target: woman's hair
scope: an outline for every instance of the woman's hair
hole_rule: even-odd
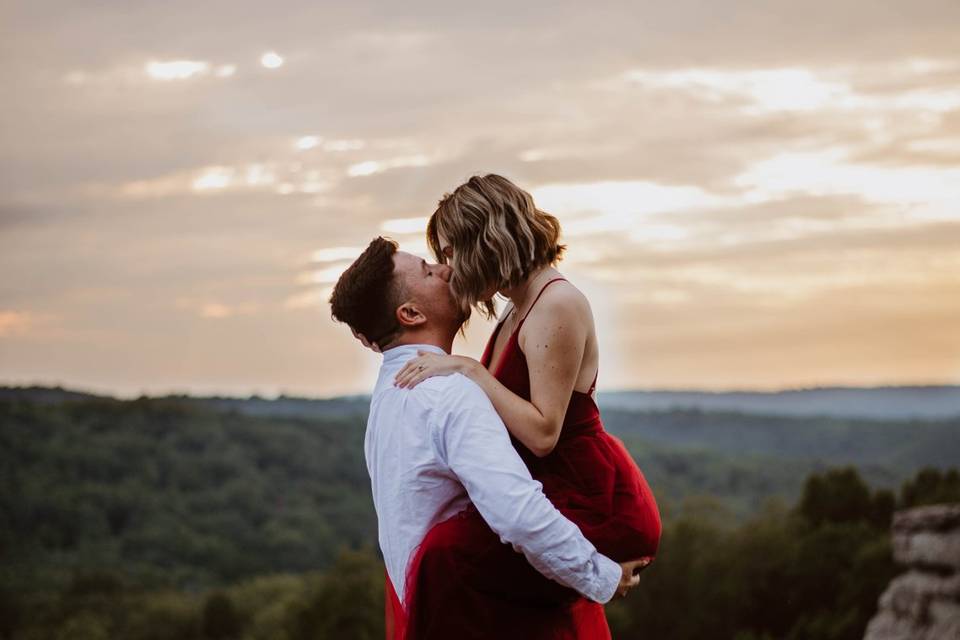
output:
[[[530,194],[502,176],[489,174],[483,176],[474,176],[441,199],[427,226],[427,242],[438,261],[452,266],[451,291],[465,313],[474,306],[489,319],[496,313],[493,300],[482,300],[481,295],[495,285],[498,290],[517,286],[538,268],[554,264],[561,259],[566,246],[559,244],[560,225],[555,217],[537,208]],[[441,232],[452,246],[452,258],[444,255],[438,239]]]

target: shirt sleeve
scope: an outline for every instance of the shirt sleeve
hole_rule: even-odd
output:
[[[599,603],[608,602],[615,593],[622,574],[620,565],[597,551],[575,524],[563,516],[544,495],[541,483],[533,479],[511,443],[505,426],[489,400],[479,386],[460,374],[454,374],[457,378],[446,389],[434,425],[434,441],[439,456],[463,484],[473,504],[502,542],[510,544],[524,555],[533,567],[543,575]]]

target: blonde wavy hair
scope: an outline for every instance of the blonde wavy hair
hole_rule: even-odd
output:
[[[453,270],[450,282],[453,295],[466,315],[474,306],[487,318],[495,317],[496,309],[493,299],[483,300],[482,295],[495,286],[497,290],[518,286],[536,269],[559,262],[566,247],[559,244],[560,226],[557,218],[537,208],[531,195],[504,177],[493,173],[482,176],[474,176],[441,199],[427,226],[427,242],[439,263],[450,264]],[[440,233],[447,239],[452,250],[452,256],[445,255],[439,241]]]

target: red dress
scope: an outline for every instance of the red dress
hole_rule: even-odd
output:
[[[499,541],[473,507],[431,528],[409,565],[406,588],[407,607],[401,607],[387,579],[388,639],[415,640],[442,638],[590,639],[611,637],[602,606],[537,573],[521,554]],[[540,459],[514,438],[512,442],[534,477],[543,484],[544,493],[567,518],[574,522],[601,553],[619,562],[656,555],[662,527],[657,504],[645,478],[619,439],[605,432],[592,394],[596,380],[589,393],[573,392],[555,450]],[[492,374],[512,392],[530,401],[530,385],[527,364],[517,340],[525,315],[510,337]],[[502,325],[497,326],[480,361],[489,369],[492,351]],[[534,306],[546,287],[560,278],[547,282],[534,301]]]

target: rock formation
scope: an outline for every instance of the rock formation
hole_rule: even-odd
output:
[[[879,611],[867,626],[865,640],[960,640],[960,503],[920,507],[895,513],[892,528],[894,558],[897,563],[905,566],[908,571],[894,579],[879,599]]]

